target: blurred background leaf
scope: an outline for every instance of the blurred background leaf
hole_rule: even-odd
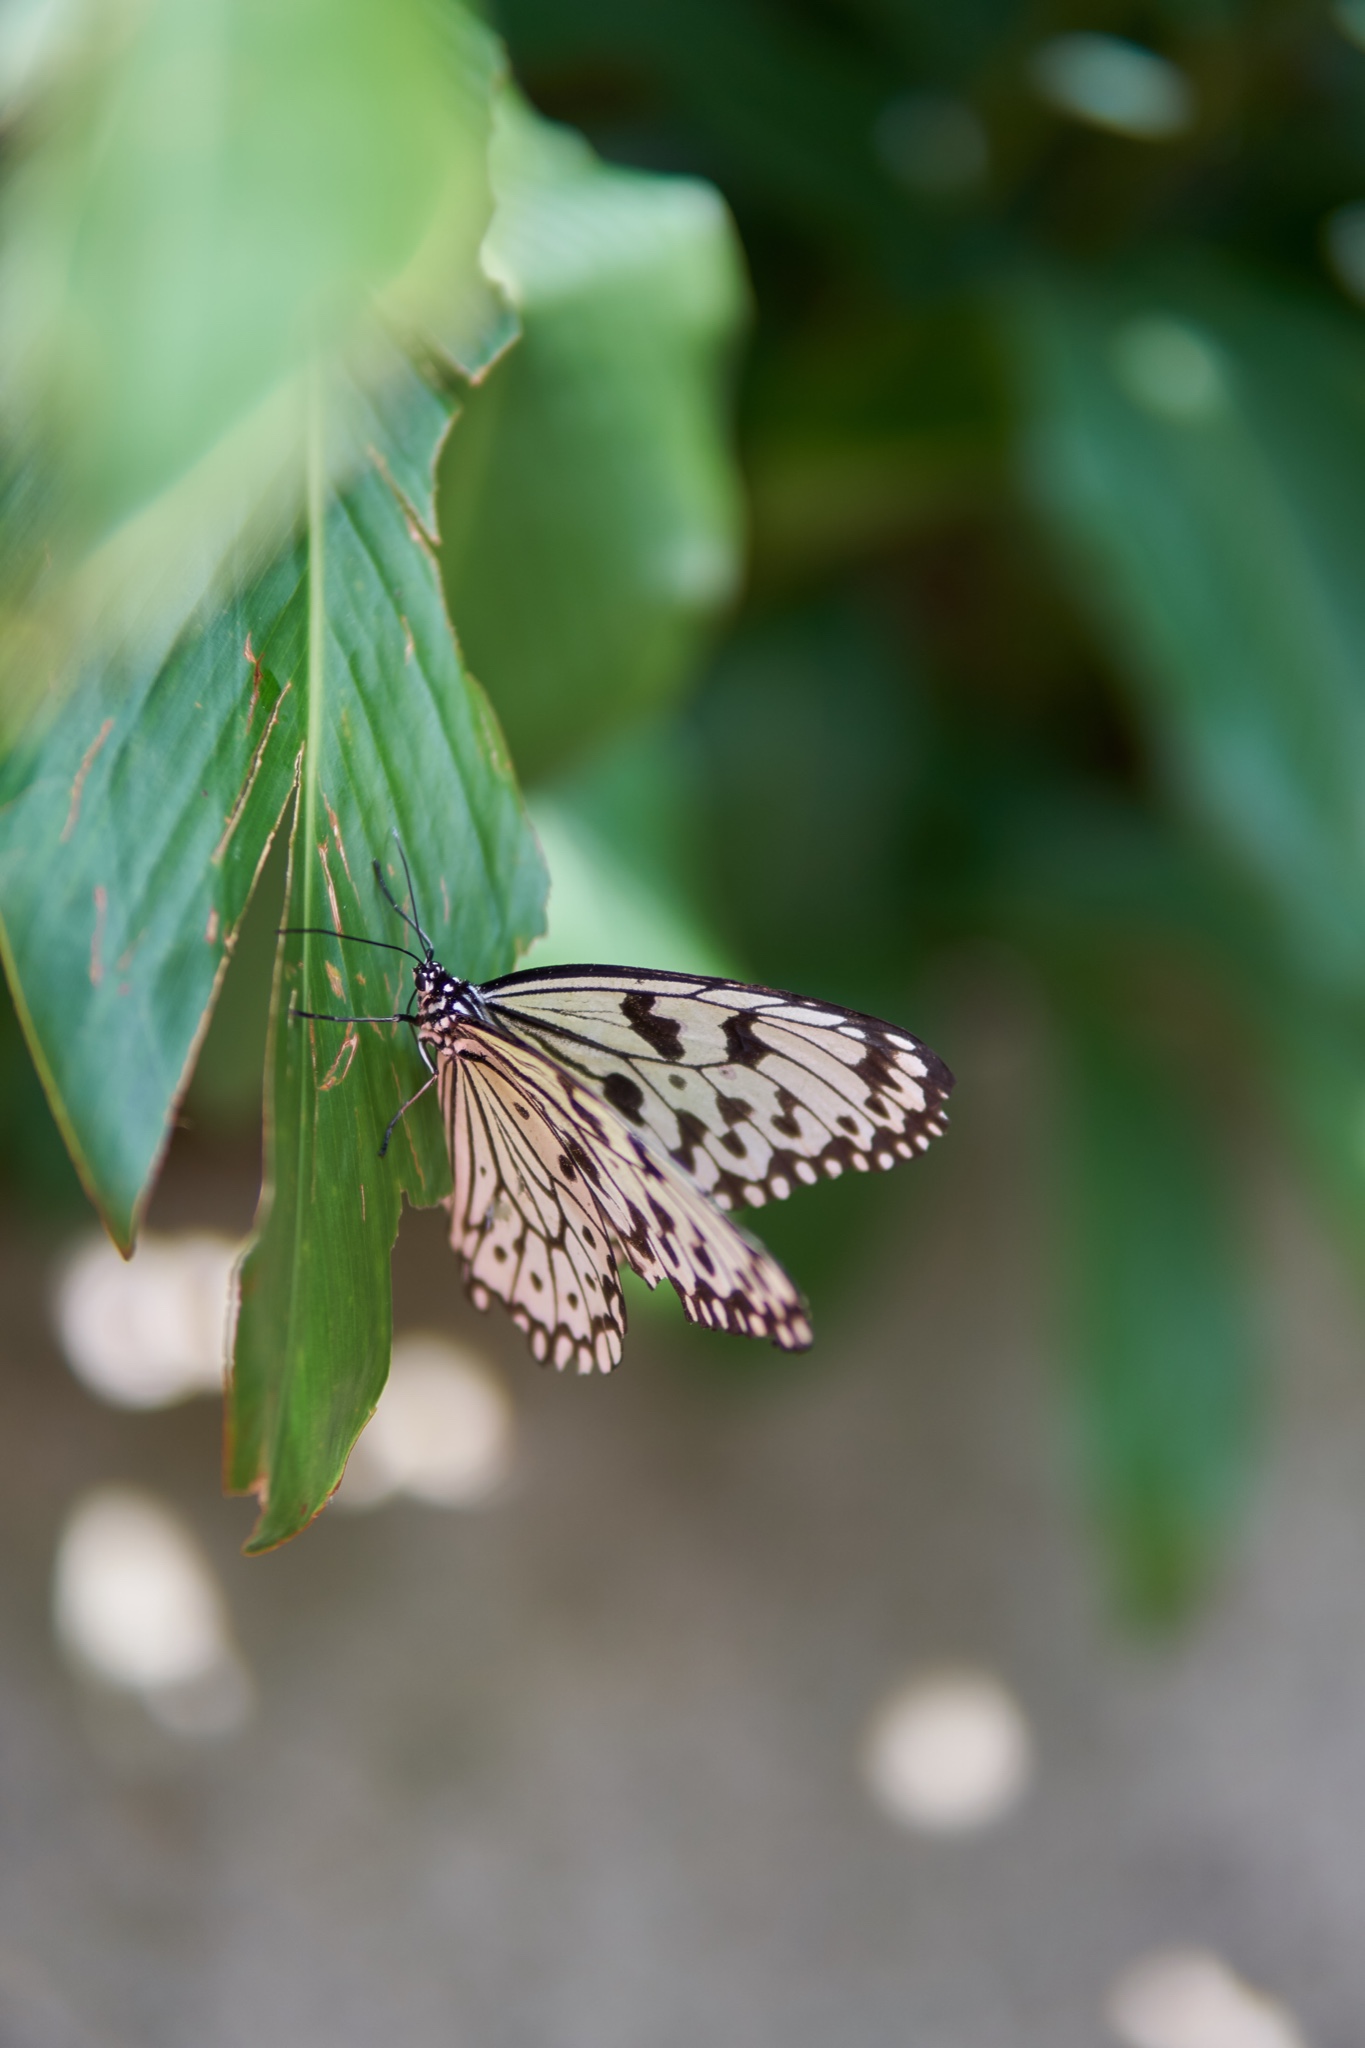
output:
[[[1365,523],[1365,336],[1357,319],[1329,312],[1277,280],[1221,268],[1207,258],[1128,267],[1119,278],[1061,279],[1029,295],[1025,332],[1028,479],[1068,550],[1078,601],[1091,609],[1136,693],[1155,763],[1171,793],[1249,867],[1283,925],[1283,945],[1313,973],[1358,990],[1365,967],[1365,778],[1365,600],[1358,568]]]
[[[1255,1354],[1227,1171],[1209,1109],[1178,1069],[1109,1008],[1088,1004],[1082,989],[1065,1006],[1056,1059],[1061,1151],[1061,1251],[1069,1281],[1068,1332],[1076,1372],[1074,1398],[1080,1456],[1126,1608],[1145,1621],[1162,1621],[1180,1611],[1204,1578],[1213,1546],[1243,1489],[1252,1434]]]
[[[1255,1450],[1256,1310],[1234,1187],[1242,1130],[1292,1134],[1358,1259],[1362,1228],[1360,923],[1365,897],[1359,789],[1362,326],[1365,226],[1356,229],[1365,62],[1344,11],[1107,10],[1102,24],[1061,10],[731,4],[503,1],[496,12],[517,72],[541,108],[581,125],[609,158],[712,175],[734,207],[755,287],[756,325],[737,416],[752,517],[752,572],[745,604],[692,700],[653,728],[646,746],[685,787],[691,827],[651,854],[751,974],[912,1018],[953,1056],[951,1016],[937,1016],[961,948],[997,948],[1034,982],[1055,1034],[1056,1113],[1045,1180],[1057,1193],[1059,1395],[1120,1595],[1133,1610],[1171,1616],[1206,1578]],[[567,800],[624,866],[648,831],[621,838],[618,802],[585,764]],[[832,1229],[827,1285],[851,1278],[876,1217]],[[764,1217],[775,1243],[802,1212]]]
[[[723,438],[726,375],[745,299],[741,264],[727,215],[715,192],[698,181],[645,177],[603,167],[577,135],[538,121],[514,99],[503,99],[491,163],[498,208],[484,258],[521,317],[522,340],[498,374],[469,395],[442,469],[443,564],[451,609],[472,668],[493,689],[521,773],[538,776],[678,694],[694,668],[705,626],[737,587],[741,504]]]

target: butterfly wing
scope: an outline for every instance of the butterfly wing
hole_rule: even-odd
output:
[[[562,1367],[573,1360],[581,1371],[610,1370],[621,1358],[626,1321],[610,1227],[581,1175],[562,1171],[565,1144],[502,1064],[458,1051],[440,1056],[438,1082],[452,1160],[451,1243],[461,1258],[466,1287],[476,1307],[486,1309],[494,1296],[504,1302],[540,1360]]]
[[[495,1031],[464,1024],[440,1052],[440,1087],[453,1161],[452,1242],[461,1256],[472,1299],[482,1308],[495,1296],[505,1302],[541,1360],[607,1370],[620,1358],[626,1317],[616,1269],[618,1259],[628,1262],[652,1288],[662,1279],[671,1281],[690,1320],[772,1341],[786,1350],[807,1348],[812,1332],[801,1295],[776,1261],[716,1209],[647,1132],[632,1127],[550,1056]]]
[[[904,1031],[869,1016],[777,991],[725,980],[614,967],[574,966],[517,972],[489,984],[480,993],[498,1019],[602,1096],[631,1129],[649,1136],[720,1207],[758,1206],[824,1176],[891,1166],[922,1151],[944,1127],[952,1074],[929,1048]]]

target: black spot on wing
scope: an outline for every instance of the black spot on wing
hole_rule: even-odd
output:
[[[801,1128],[794,1113],[799,1106],[797,1099],[786,1087],[779,1086],[777,1092],[780,1114],[771,1119],[772,1128],[781,1135],[794,1139],[801,1137]]]
[[[704,1147],[708,1133],[706,1126],[698,1116],[687,1110],[681,1110],[676,1113],[676,1121],[679,1134],[679,1144],[672,1150],[672,1157],[690,1173],[694,1170],[697,1149]]]
[[[600,1085],[603,1096],[616,1111],[629,1121],[638,1125],[643,1121],[644,1096],[640,1085],[630,1076],[621,1072],[612,1072],[603,1078]]]
[[[740,1097],[724,1095],[718,1091],[715,1098],[717,1107],[728,1127],[750,1119],[753,1114],[752,1104]]]
[[[869,1043],[863,1057],[852,1070],[857,1076],[867,1082],[874,1093],[882,1093],[894,1085],[895,1073],[894,1061],[885,1047],[875,1042]]]
[[[756,1034],[751,1014],[747,1011],[734,1011],[724,1019],[723,1029],[729,1062],[736,1065],[756,1066],[771,1049]]]
[[[656,1014],[654,1008],[656,998],[653,992],[633,989],[622,999],[621,1009],[632,1029],[660,1056],[669,1060],[682,1060],[683,1048],[680,1026],[675,1019]]]

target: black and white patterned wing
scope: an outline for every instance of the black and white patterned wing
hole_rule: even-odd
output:
[[[716,1209],[648,1134],[632,1127],[553,1058],[473,1024],[458,1031],[439,1073],[453,1162],[452,1242],[462,1258],[467,1284],[477,1307],[499,1297],[529,1336],[536,1356],[560,1366],[609,1370],[620,1358],[626,1318],[615,1266],[625,1260],[654,1288],[662,1278],[672,1283],[690,1320],[800,1350],[811,1344],[811,1329],[804,1303],[789,1277],[770,1255]]]
[[[582,1176],[563,1170],[564,1144],[504,1064],[459,1052],[440,1056],[438,1084],[452,1161],[451,1243],[461,1259],[466,1288],[478,1309],[500,1298],[528,1338],[536,1358],[562,1367],[572,1361],[581,1372],[611,1369],[621,1358],[626,1322],[611,1228]]]
[[[943,1128],[953,1076],[932,1051],[907,1032],[869,1016],[777,991],[719,979],[611,967],[573,966],[516,972],[487,985],[481,994],[501,1023],[575,1073],[636,1130],[648,1133],[719,1207],[758,1206],[824,1176],[893,1165],[922,1151]]]

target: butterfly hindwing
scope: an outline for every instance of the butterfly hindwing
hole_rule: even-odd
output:
[[[573,1361],[580,1371],[609,1370],[620,1360],[626,1320],[610,1226],[580,1176],[563,1172],[564,1147],[538,1109],[500,1064],[470,1055],[445,1057],[438,1073],[453,1166],[451,1243],[462,1258],[466,1287],[481,1310],[495,1296],[506,1304],[539,1359],[561,1367]]]
[[[461,1254],[471,1295],[480,1307],[494,1294],[508,1305],[539,1358],[606,1369],[620,1357],[625,1315],[615,1268],[620,1257],[652,1286],[669,1279],[690,1319],[799,1350],[812,1341],[802,1297],[777,1262],[721,1213],[644,1126],[634,1126],[547,1053],[476,1024],[465,1024],[437,1046],[455,1176],[451,1240]]]
[[[758,1206],[824,1176],[893,1165],[922,1151],[943,1128],[952,1075],[920,1041],[872,1017],[768,989],[710,978],[609,967],[567,967],[517,972],[485,986],[482,997],[499,1020],[602,1095],[627,1126],[651,1137],[718,1207]]]

